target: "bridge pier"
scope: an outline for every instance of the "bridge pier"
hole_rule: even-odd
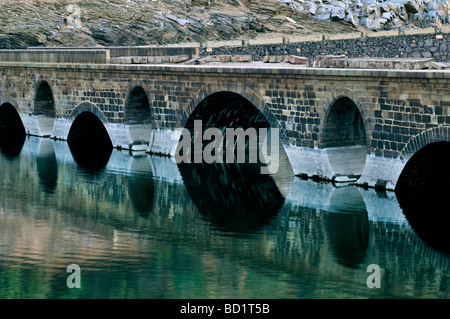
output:
[[[338,155],[335,152],[340,150],[332,149],[306,148],[289,145],[284,145],[285,149],[296,176],[306,176],[310,178],[339,182],[339,176],[344,181],[351,181],[357,185],[367,187],[389,190],[394,190],[398,179],[406,163],[405,159],[380,157],[373,154],[366,154],[363,167],[360,162],[355,162],[354,159],[348,158],[344,155],[339,155],[342,165],[341,167],[346,167],[347,169],[345,174],[335,169],[330,162],[330,155]],[[361,170],[363,173],[356,173]]]
[[[175,149],[178,143],[181,133],[173,130],[167,129],[157,129],[159,128],[151,130],[150,138],[150,142],[146,151],[149,153],[153,154],[171,156],[175,156]]]
[[[288,157],[293,169],[295,175],[303,176],[307,176],[313,178],[317,177],[318,178],[328,180],[332,180],[334,173],[328,158],[326,149],[300,147],[288,144],[289,145],[284,145],[285,151]]]
[[[134,134],[136,134],[136,129],[131,125],[116,123],[104,123],[104,126],[110,138],[114,148],[127,149],[134,151],[145,151],[149,148],[148,143],[144,140],[135,140],[131,138],[131,131],[134,130]],[[74,121],[72,119],[60,118],[55,118],[54,123],[53,130],[50,137],[59,140],[67,140],[69,133]],[[27,123],[30,128],[29,134],[31,135],[42,136],[39,134],[39,128],[36,126],[37,120],[29,120]]]
[[[389,158],[373,155],[375,154],[368,154],[366,158],[366,163],[365,168],[361,176],[358,180],[356,184],[362,186],[368,187],[372,187],[377,189],[381,189],[394,190],[398,179],[406,163],[407,162],[399,158]]]

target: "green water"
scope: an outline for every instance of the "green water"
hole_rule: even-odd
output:
[[[445,241],[442,246],[418,232],[411,226],[394,193],[381,193],[352,186],[342,187],[300,179],[282,171],[276,176],[263,176],[252,166],[178,166],[169,158],[113,150],[105,168],[87,170],[75,162],[66,142],[27,137],[20,154],[0,156],[0,298],[449,298],[449,256]],[[69,289],[66,283],[70,274],[66,271],[69,264],[79,264],[81,288]],[[379,264],[381,288],[368,288],[366,281],[370,274],[366,268],[371,264]],[[438,225],[442,222],[434,215],[432,222]]]

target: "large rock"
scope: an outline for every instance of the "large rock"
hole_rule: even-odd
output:
[[[144,45],[183,42],[202,42],[232,39],[251,39],[264,33],[264,37],[287,35],[317,35],[354,32],[356,27],[369,30],[376,30],[417,26],[443,25],[450,22],[450,0],[225,0],[221,1],[211,0],[116,0],[80,0],[74,1],[36,0],[2,0],[0,14],[0,48],[22,48],[30,46]]]
[[[346,15],[344,8],[340,7],[332,7],[331,10],[331,20],[334,21],[340,21],[345,19]]]

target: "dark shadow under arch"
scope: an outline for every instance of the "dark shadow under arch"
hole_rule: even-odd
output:
[[[144,89],[140,86],[136,86],[130,91],[128,98],[125,113],[125,124],[140,124],[149,123],[151,119],[151,114],[150,103],[147,95]]]
[[[285,200],[272,176],[260,174],[260,166],[253,164],[214,164],[179,164],[179,170],[189,195],[201,214],[217,229],[227,233],[238,235],[246,235],[257,231],[268,225],[277,214],[283,205]]]
[[[76,162],[82,167],[96,169],[103,168],[108,163],[113,147],[111,140],[105,127],[101,120],[93,113],[88,111],[83,111],[75,118],[69,132],[67,140],[69,147]]]
[[[448,244],[448,226],[450,223],[450,216],[448,206],[448,199],[450,187],[450,142],[441,141],[429,144],[425,146],[415,153],[409,160],[405,166],[398,180],[395,191],[399,204],[411,226],[422,240],[432,247],[440,251],[450,254],[450,247]]]
[[[448,187],[450,180],[450,142],[441,141],[428,144],[416,152],[408,161],[403,169],[397,182],[396,188],[397,190],[408,187],[412,188],[431,187]]]
[[[129,125],[129,129],[131,141],[133,145],[138,144],[148,144],[150,140],[152,117],[149,99],[144,89],[140,86],[135,86],[131,91],[128,96],[127,103],[125,109],[125,124]]]
[[[36,92],[34,104],[34,114],[38,116],[38,122],[41,133],[44,136],[50,136],[53,130],[54,120],[56,116],[56,113],[54,97],[50,86],[47,81],[41,81],[38,86]]]
[[[202,215],[210,221],[214,227],[222,231],[233,234],[245,235],[259,230],[270,222],[277,215],[285,200],[273,176],[261,174],[260,168],[264,163],[218,163],[214,162],[209,164],[205,162],[201,163],[183,163],[177,164],[187,190]],[[260,110],[248,100],[239,94],[233,92],[221,91],[212,94],[203,99],[193,111],[186,122],[185,128],[189,130],[193,141],[195,136],[194,125],[194,120],[201,120],[203,132],[207,129],[213,127],[225,132],[226,128],[241,128],[245,130],[249,128],[269,128],[271,124]],[[279,143],[280,149],[284,147]],[[210,142],[206,141],[203,146]]]
[[[131,170],[131,174],[128,179],[128,190],[131,202],[136,212],[142,217],[147,218],[153,209],[155,194],[155,183],[153,173],[150,162],[147,156],[140,156],[132,158]]]
[[[58,162],[56,158],[55,152],[51,139],[42,139],[39,146],[39,151],[38,155],[36,159],[37,163],[37,170],[39,178],[39,182],[45,192],[51,194],[54,192],[57,186],[58,178]]]
[[[369,235],[370,229],[367,210],[364,200],[356,187],[348,186],[336,189],[330,201],[329,213],[324,216],[330,246],[332,247],[333,253],[338,263],[351,268],[358,268],[366,257],[369,244]]]
[[[186,122],[185,129],[189,130],[192,138],[192,144],[196,135],[194,129],[194,121],[198,120],[202,120],[202,128],[203,132],[209,128],[216,128],[222,131],[225,137],[226,128],[241,128],[245,130],[249,128],[269,128],[270,124],[263,114],[249,101],[237,93],[224,91],[214,93],[203,99],[193,111]],[[205,141],[204,146],[210,142]],[[192,151],[192,163],[194,155]]]
[[[322,138],[322,147],[327,149],[328,157],[331,165],[336,175],[349,175],[360,176],[363,172],[366,160],[367,148],[367,140],[366,131],[363,118],[356,104],[349,97],[340,97],[334,101],[330,107],[325,121]]]
[[[17,156],[21,152],[26,136],[26,131],[19,114],[13,105],[9,103],[5,103],[0,106],[0,150],[2,154],[8,157],[13,157]]]

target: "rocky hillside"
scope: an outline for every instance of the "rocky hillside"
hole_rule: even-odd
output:
[[[0,48],[24,48],[30,46],[74,46],[163,44],[185,42],[198,42],[218,40],[247,38],[264,38],[285,35],[302,35],[344,33],[359,30],[376,30],[398,28],[415,26],[419,27],[449,23],[450,0],[281,0],[89,0],[1,0],[0,5]]]

